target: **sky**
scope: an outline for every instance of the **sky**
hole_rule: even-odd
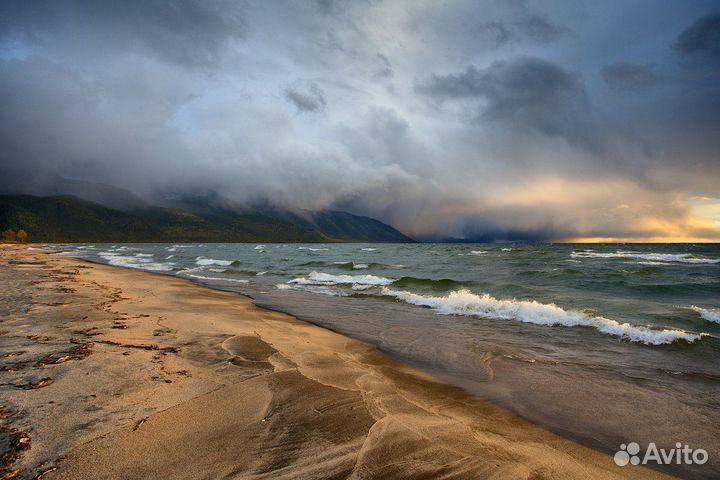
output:
[[[512,0],[198,1],[1,0],[0,5],[0,190],[41,192],[63,178],[100,182],[129,190],[148,199],[182,195],[214,195],[240,205],[268,204],[291,209],[337,209],[376,217],[417,238],[552,241],[720,241],[720,5],[715,1],[671,0],[548,1]]]

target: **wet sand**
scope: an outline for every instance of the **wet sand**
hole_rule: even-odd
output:
[[[285,315],[256,307],[249,299],[234,294],[206,289],[183,279],[99,265],[18,247],[0,248],[0,384],[2,471],[0,478],[88,479],[101,478],[509,478],[667,478],[656,472],[638,467],[617,467],[609,455],[591,450],[532,425],[513,414],[394,361],[362,343]]]

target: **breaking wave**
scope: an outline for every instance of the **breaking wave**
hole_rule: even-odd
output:
[[[234,263],[233,261],[223,260],[214,259],[202,256],[196,257],[196,265],[203,266],[215,265],[220,266],[229,266]]]
[[[431,308],[440,314],[448,314],[465,315],[504,320],[515,320],[536,325],[573,327],[577,326],[592,327],[604,334],[618,337],[629,341],[653,345],[669,344],[680,340],[691,343],[700,339],[701,335],[677,329],[656,329],[624,323],[602,317],[592,316],[579,312],[567,311],[553,304],[544,304],[534,301],[499,300],[487,294],[476,295],[467,290],[454,291],[444,297],[424,296],[405,291],[393,290],[385,287],[381,290],[383,295],[390,296],[407,303]]]
[[[152,259],[147,256],[128,256],[122,255],[116,252],[101,252],[97,255],[105,260],[106,260],[108,264],[115,266],[161,272],[167,271],[171,271],[175,268],[175,264],[171,262],[162,263],[160,262],[153,262]]]
[[[234,283],[249,283],[249,281],[244,279],[239,279],[223,277],[213,277],[209,276],[201,275],[195,272],[202,271],[201,269],[185,269],[177,272],[176,275],[180,275],[202,280],[217,281],[227,282]]]
[[[716,323],[720,323],[720,309],[716,308],[704,308],[693,305],[689,308],[696,312],[705,320]]]
[[[647,253],[619,250],[613,253],[606,253],[594,252],[589,249],[584,251],[571,252],[571,258],[624,258],[644,260],[646,265],[663,265],[669,262],[674,263],[697,264],[715,264],[720,263],[720,259],[716,259],[704,257],[700,257],[685,253],[681,254],[655,253],[651,252]]]
[[[287,282],[288,284],[303,285],[365,285],[382,286],[391,284],[396,280],[383,277],[371,275],[334,275],[326,273],[313,271],[306,277],[301,277],[293,279]]]

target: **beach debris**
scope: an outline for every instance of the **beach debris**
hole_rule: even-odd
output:
[[[2,441],[2,450],[0,454],[0,480],[19,478],[20,473],[20,469],[11,469],[10,467],[17,461],[21,454],[21,452],[30,448],[31,438],[27,433],[15,429],[5,428],[0,428],[0,438]]]
[[[16,469],[9,471],[1,477],[0,476],[0,480],[11,480],[17,478],[19,478],[20,473],[20,469]]]
[[[39,360],[36,365],[38,368],[42,368],[47,365],[51,365],[63,363],[69,360],[79,360],[85,358],[91,354],[92,354],[92,350],[93,342],[87,342],[77,345],[66,351],[52,353]]]
[[[161,347],[155,344],[145,345],[147,344],[127,344],[119,342],[108,340],[98,340],[97,343],[101,343],[121,347],[126,348],[143,349],[141,350],[157,351],[171,353],[178,353],[181,349],[177,347]]]
[[[45,261],[37,260],[17,260],[11,259],[6,262],[11,265],[45,265],[46,263]]]
[[[53,383],[53,379],[49,377],[46,377],[33,384],[32,382],[21,386],[21,388],[27,390],[43,388]]]
[[[99,335],[102,333],[98,331],[97,327],[93,327],[83,330],[76,330],[72,331],[73,334],[77,335],[94,336]]]
[[[138,430],[147,420],[147,417],[143,417],[138,421],[136,423],[132,430],[133,432]]]
[[[49,342],[55,340],[55,337],[36,335],[29,335],[25,338],[38,342]]]
[[[41,472],[36,478],[36,480],[40,480],[41,479],[46,475],[58,469],[58,467],[57,466],[53,466]]]

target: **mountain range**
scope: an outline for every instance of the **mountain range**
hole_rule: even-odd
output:
[[[292,211],[266,207],[251,209],[246,208],[238,209],[199,201],[175,203],[183,208],[168,206],[148,206],[132,197],[128,202],[119,202],[124,208],[115,208],[72,195],[34,196],[35,195],[18,195],[0,195],[0,229],[26,230],[30,242],[291,242],[306,243],[329,242],[393,242],[402,243],[415,241],[394,228],[373,218],[333,210],[311,211]],[[124,198],[116,192],[114,205],[118,205],[117,198]],[[93,197],[98,197],[97,188],[91,192]]]

